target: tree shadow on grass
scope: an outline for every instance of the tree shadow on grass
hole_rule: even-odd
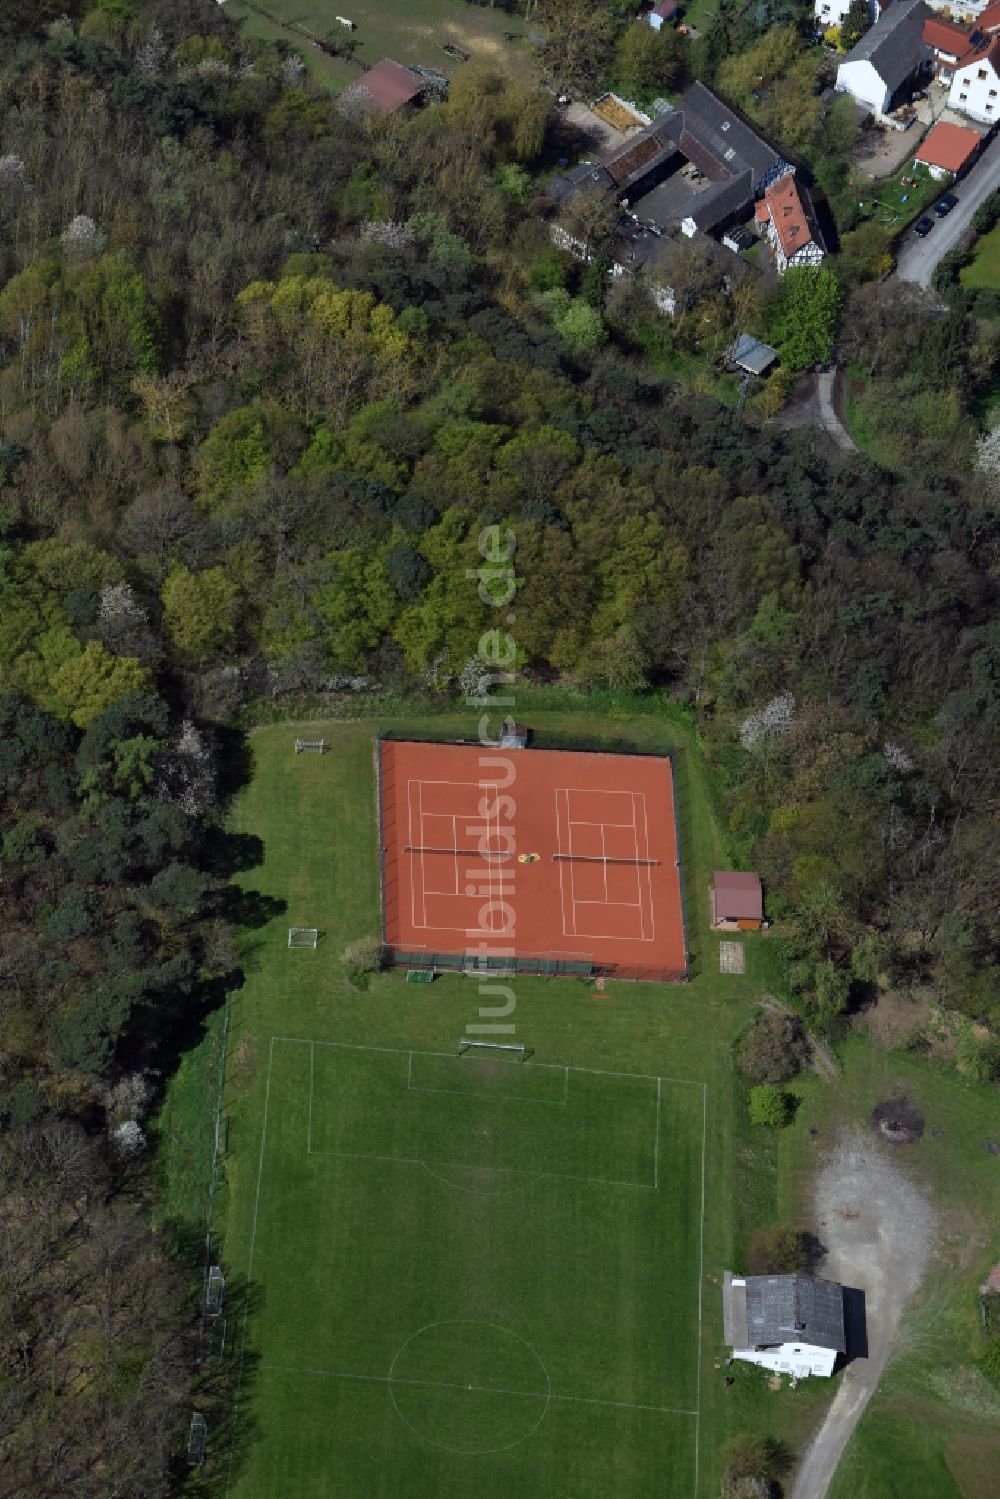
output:
[[[193,1407],[203,1415],[208,1425],[205,1465],[196,1469],[189,1468],[182,1454],[177,1465],[178,1478],[185,1477],[184,1492],[205,1499],[222,1499],[246,1468],[259,1435],[259,1424],[253,1412],[255,1388],[259,1377],[260,1356],[248,1343],[264,1302],[262,1286],[232,1273],[226,1280],[221,1316],[203,1319],[201,1351],[193,1394]]]

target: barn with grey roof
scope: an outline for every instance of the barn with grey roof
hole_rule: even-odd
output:
[[[732,1349],[734,1358],[798,1378],[811,1375],[830,1376],[839,1356],[847,1353],[843,1287],[835,1282],[803,1275],[737,1276],[726,1270],[723,1281],[724,1340]]]

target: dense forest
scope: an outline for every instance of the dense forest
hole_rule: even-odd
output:
[[[516,541],[518,671],[526,681],[658,696],[690,705],[726,801],[735,852],[761,869],[789,950],[789,992],[813,1024],[828,1025],[883,985],[918,986],[962,1019],[962,1064],[981,1078],[1000,1075],[1000,1004],[996,997],[1000,677],[996,581],[1000,489],[974,466],[973,395],[996,379],[996,346],[959,300],[947,315],[844,260],[841,341],[869,363],[873,388],[904,434],[900,467],[885,470],[808,429],[791,431],[666,376],[652,356],[664,338],[690,344],[731,317],[718,285],[694,282],[688,314],[668,330],[637,285],[608,291],[606,261],[578,267],[553,249],[537,176],[548,160],[545,89],[482,67],[414,118],[365,119],[314,91],[296,54],[242,37],[213,0],[13,1],[0,14],[0,1160],[3,1217],[1,1494],[155,1496],[173,1485],[194,1378],[192,1297],[165,1235],[151,1232],[144,1123],[190,1023],[235,979],[233,850],[220,827],[237,728],[265,712],[403,697],[435,703],[475,693],[485,668],[476,650],[493,612],[469,583],[484,525],[509,527]],[[682,63],[709,76],[726,65],[705,46]]]

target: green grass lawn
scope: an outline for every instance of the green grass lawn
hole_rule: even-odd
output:
[[[909,160],[891,177],[873,184],[869,179],[860,177],[855,180],[859,201],[865,201],[865,217],[875,217],[879,222],[900,232],[918,217],[931,202],[945,190],[945,184],[933,178],[924,165],[915,166],[913,160]],[[904,184],[904,177],[910,180]]]
[[[282,38],[301,53],[317,82],[337,92],[360,76],[362,69],[322,53],[303,36],[276,23],[298,22],[320,37],[348,35],[334,18],[341,13],[356,23],[350,37],[358,44],[355,56],[367,68],[387,56],[404,65],[416,63],[450,75],[458,63],[441,49],[444,43],[454,44],[477,58],[504,58],[516,67],[530,52],[522,38],[523,19],[492,8],[467,5],[461,0],[419,0],[419,5],[402,0],[357,0],[344,6],[339,0],[260,0],[262,9],[243,0],[228,0],[227,13],[242,24],[247,34],[268,39]],[[510,43],[504,41],[505,32],[515,33],[519,39]]]
[[[1000,289],[1000,223],[987,234],[978,239],[973,260],[961,269],[959,276],[961,285],[968,289]]]
[[[262,839],[262,861],[240,878],[246,891],[245,983],[233,998],[223,1107],[231,1118],[230,1149],[213,1222],[231,1286],[252,1283],[249,1318],[229,1330],[229,1347],[242,1367],[231,1489],[234,1499],[326,1494],[335,1470],[346,1493],[412,1496],[624,1493],[682,1499],[697,1494],[717,1494],[725,1437],[736,1429],[762,1429],[793,1443],[806,1433],[833,1390],[824,1381],[783,1400],[748,1366],[726,1387],[722,1362],[721,1272],[741,1259],[746,1234],[778,1214],[777,1141],[746,1123],[744,1090],[733,1074],[732,1044],[781,972],[780,943],[748,937],[746,975],[719,975],[717,941],[707,929],[708,872],[728,862],[714,811],[714,792],[689,722],[677,709],[617,710],[613,720],[574,708],[536,711],[524,704],[540,743],[617,744],[673,752],[694,980],[682,986],[611,982],[603,994],[581,980],[516,978],[516,1037],[535,1050],[528,1063],[456,1061],[456,1044],[482,1003],[476,983],[455,974],[418,987],[393,971],[352,989],[341,957],[346,942],[376,931],[378,903],[371,721],[268,727],[249,736],[254,772],[234,811],[234,831]],[[203,1220],[205,1196],[195,1179],[210,1119],[213,1032],[186,1060],[170,1091],[160,1130],[171,1219]],[[202,1485],[228,1479],[230,1428],[217,1415]],[[393,722],[392,728],[438,737],[469,735],[467,716]],[[316,950],[287,950],[288,925],[316,925],[324,935]],[[327,756],[293,756],[295,733],[333,739]]]

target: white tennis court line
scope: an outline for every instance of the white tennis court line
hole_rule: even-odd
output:
[[[518,1390],[494,1385],[486,1386],[459,1382],[407,1379],[386,1375],[370,1375],[300,1366],[269,1365],[277,1373],[411,1387],[506,1395],[528,1398],[546,1398],[546,1391]],[[696,1417],[699,1413],[695,1410],[562,1394],[550,1391],[547,1398],[551,1400],[662,1414]]]
[[[602,822],[573,818],[570,797],[573,792],[586,795],[591,794],[595,788],[559,787],[555,789],[558,852],[573,855],[573,827],[601,828],[602,870],[604,885],[604,901],[579,899],[576,895],[573,859],[559,860],[560,890],[564,936],[583,936],[613,941],[655,941],[655,908],[652,883],[652,867],[637,865],[635,869],[636,901],[610,901],[608,894],[608,878],[606,829],[612,826],[632,831],[636,859],[649,859],[648,807],[645,792],[625,791],[612,793],[623,797],[628,796],[632,807],[632,823]],[[589,928],[581,934],[579,929],[577,907],[598,907],[602,905],[622,909],[638,910],[639,916],[639,935],[602,932]],[[571,925],[567,924],[566,899],[563,868],[564,861],[569,866],[569,894],[571,906]],[[644,853],[639,852],[640,827],[637,812],[637,799],[641,802],[643,814]],[[565,799],[567,843],[563,844],[561,797]],[[651,929],[647,934],[646,918],[648,914]],[[647,887],[643,890],[643,875]]]

